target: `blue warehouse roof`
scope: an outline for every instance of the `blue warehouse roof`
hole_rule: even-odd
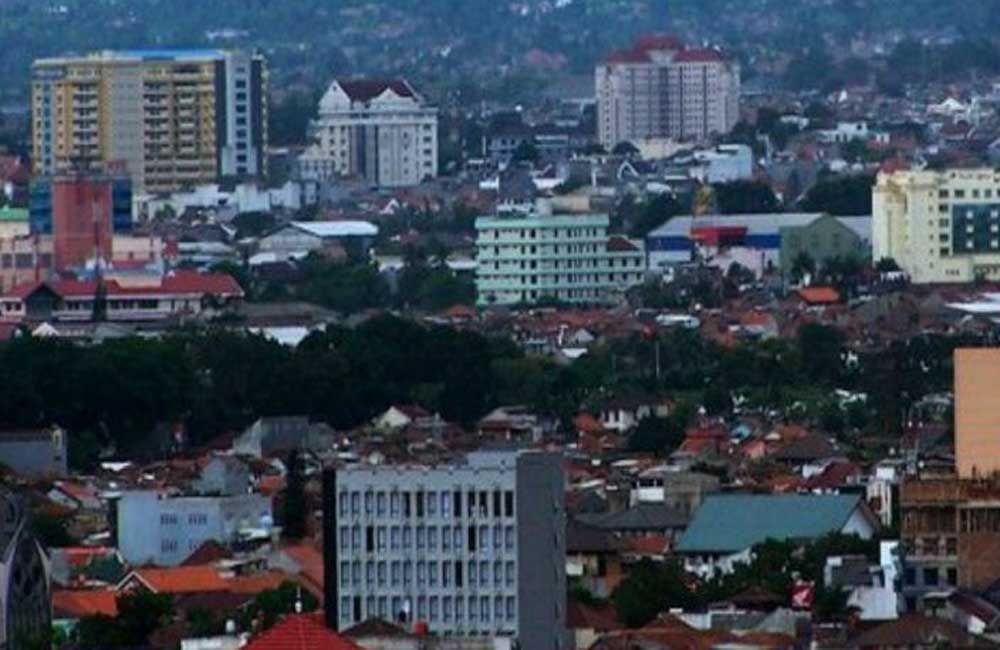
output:
[[[683,553],[716,552],[721,553],[740,552],[770,538],[781,540],[794,539],[811,539],[842,530],[861,501],[859,495],[743,494],[709,495],[697,510],[675,549]]]

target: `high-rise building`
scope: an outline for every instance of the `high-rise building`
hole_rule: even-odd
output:
[[[239,51],[201,50],[143,50],[135,51],[105,51],[82,57],[42,59],[34,62],[32,88],[33,151],[34,173],[49,175],[78,169],[123,172],[132,178],[136,191],[167,192],[198,184],[216,182],[222,177],[253,177],[264,173],[267,138],[267,70],[263,56]]]
[[[528,213],[513,212],[498,216],[477,218],[475,225],[477,232],[477,258],[476,281],[479,304],[483,306],[531,303],[546,299],[575,303],[613,303],[621,299],[628,288],[642,282],[646,271],[644,244],[623,237],[608,235],[609,219],[608,215],[552,215],[540,210]]]
[[[872,243],[874,260],[892,258],[914,283],[963,283],[979,279],[1000,280],[1000,172],[991,168],[902,171],[879,174],[873,191]]]
[[[325,605],[328,625],[341,630],[371,618],[426,625],[432,633],[455,636],[507,636],[516,638],[522,648],[553,650],[566,646],[564,478],[560,455],[533,451],[516,452],[477,452],[454,464],[430,466],[350,466],[328,470],[324,477],[324,521]]]
[[[726,134],[739,120],[740,65],[715,48],[684,48],[675,38],[663,36],[648,36],[637,40],[630,50],[616,52],[596,67],[595,78],[598,113],[598,136],[601,144],[610,151],[618,143],[657,139],[665,139],[687,142],[703,142],[714,134]]]
[[[407,81],[400,79],[383,80],[366,79],[362,80],[337,80],[332,82],[320,102],[318,118],[311,126],[319,149],[311,154],[330,163],[337,174],[363,177],[372,185],[383,187],[413,186],[438,173],[438,110],[426,102]]]
[[[23,650],[36,645],[40,634],[48,630],[51,625],[51,575],[46,554],[37,539],[31,534],[29,517],[22,500],[7,492],[0,489],[0,614],[0,648],[7,650]]]

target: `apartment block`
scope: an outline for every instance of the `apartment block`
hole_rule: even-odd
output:
[[[331,169],[338,175],[361,177],[373,186],[384,187],[412,186],[437,175],[438,165],[438,110],[426,102],[405,79],[362,79],[358,80],[337,80],[331,83],[319,104],[318,119],[310,126],[318,146],[308,152],[308,159],[300,162],[300,168],[311,175],[328,174]]]
[[[268,497],[258,494],[248,494],[229,496],[184,496],[170,497],[151,490],[125,492],[117,502],[118,549],[129,564],[136,566],[151,564],[159,566],[175,566],[180,564],[195,550],[205,542],[211,540],[224,544],[240,541],[242,535],[269,529],[273,521],[271,502]]]
[[[374,617],[406,624],[423,622],[432,633],[444,636],[503,636],[516,639],[521,647],[542,650],[566,648],[565,613],[565,533],[564,478],[559,454],[528,452],[475,452],[451,464],[431,466],[351,466],[328,470],[324,477],[325,603],[328,626],[341,630]]]
[[[51,565],[47,552],[31,532],[29,506],[26,498],[10,492],[6,489],[0,489],[0,613],[0,648],[7,650],[24,650],[32,646],[30,640],[51,629],[52,619],[51,588]]]
[[[667,139],[684,142],[704,142],[714,134],[724,134],[730,131],[739,119],[740,69],[737,63],[718,50],[707,48],[685,48],[675,38],[660,36],[648,36],[638,39],[630,50],[614,52],[608,60],[596,66],[595,79],[598,113],[598,136],[601,144],[610,151],[617,143]]]
[[[966,283],[979,279],[1000,280],[1000,173],[991,168],[966,169],[903,171],[879,174],[873,192],[873,256],[875,260],[892,258],[914,283]]]
[[[608,236],[609,219],[607,215],[552,215],[542,209],[527,213],[515,212],[493,217],[482,217],[476,220],[477,240],[477,261],[476,280],[479,304],[483,306],[528,303],[549,299],[572,303],[609,304],[620,300],[628,288],[642,282],[646,269],[644,245],[621,236]]]
[[[104,51],[81,57],[41,59],[34,63],[32,73],[33,162],[35,174],[51,175],[78,169],[127,174],[138,191],[155,193],[176,191],[186,187],[218,181],[222,177],[253,177],[263,175],[267,142],[267,68],[262,55],[236,51],[208,50],[138,50],[134,51]]]

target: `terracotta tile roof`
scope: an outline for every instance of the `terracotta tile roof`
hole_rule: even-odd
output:
[[[386,89],[390,89],[398,95],[405,97],[414,97],[415,93],[407,81],[400,79],[359,79],[355,80],[338,80],[337,83],[353,102],[367,102],[382,94]]]
[[[624,540],[627,546],[627,552],[643,555],[661,555],[665,553],[668,547],[668,541],[665,535],[648,535],[644,536],[635,536],[625,537]]]
[[[314,614],[294,614],[287,617],[262,634],[250,640],[244,650],[361,650],[361,646],[347,638],[328,629]]]
[[[606,250],[609,252],[635,252],[640,251],[638,247],[626,238],[621,236],[613,236],[608,239]]]
[[[284,551],[300,568],[300,577],[322,593],[324,585],[324,565],[322,552],[309,544],[299,544],[285,547]]]
[[[976,648],[997,647],[995,643],[983,637],[978,637],[967,632],[965,628],[947,620],[929,617],[918,614],[907,614],[896,620],[879,625],[858,636],[851,645],[861,648],[884,647],[935,647],[944,645],[955,648]]]
[[[219,573],[214,567],[202,565],[170,568],[148,568],[138,569],[134,571],[122,581],[121,585],[127,584],[133,576],[154,592],[176,594],[230,590],[230,583],[221,577]]]
[[[589,434],[593,435],[602,433],[604,429],[600,422],[592,415],[588,413],[579,413],[574,419],[574,426],[576,427],[577,431],[583,434]]]
[[[78,619],[87,616],[102,614],[109,616],[117,616],[117,592],[111,589],[101,590],[69,590],[57,589],[52,592],[52,605],[55,618]]]
[[[228,591],[240,594],[255,594],[261,591],[269,590],[278,588],[282,583],[290,581],[295,581],[295,577],[283,571],[273,569],[268,571],[256,574],[228,579],[223,581]]]
[[[834,287],[807,287],[805,288],[800,288],[797,293],[800,299],[804,302],[811,305],[837,304],[840,300],[840,294]]]
[[[190,566],[209,565],[219,560],[231,558],[232,554],[230,551],[215,540],[207,540],[196,549],[182,562],[182,566]]]
[[[592,629],[599,632],[620,629],[622,626],[617,617],[617,613],[612,605],[608,604],[598,605],[590,605],[574,600],[570,600],[567,605],[566,616],[566,626],[571,629]]]
[[[230,296],[242,296],[243,292],[238,283],[230,275],[222,273],[202,273],[191,270],[176,270],[165,274],[156,284],[123,285],[112,278],[104,282],[108,298],[167,294],[201,296],[207,294]],[[50,282],[32,282],[15,286],[4,296],[10,298],[24,299],[43,286],[62,297],[80,297],[93,296],[97,290],[98,283],[94,280],[61,279]]]

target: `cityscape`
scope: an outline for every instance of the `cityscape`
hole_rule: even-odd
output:
[[[1000,650],[1000,37],[997,0],[423,0],[262,2],[246,0],[0,0],[0,41],[12,45],[0,65],[0,540],[0,650]]]

